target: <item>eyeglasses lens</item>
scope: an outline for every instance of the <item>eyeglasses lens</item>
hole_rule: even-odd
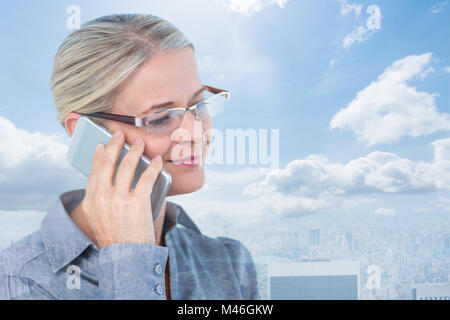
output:
[[[175,130],[181,123],[184,114],[184,110],[169,110],[156,113],[151,116],[147,119],[147,132],[152,133],[158,134],[164,133]],[[209,120],[213,117],[216,116],[222,112],[227,98],[223,95],[219,94],[211,97],[198,103],[196,108],[198,120]],[[195,116],[195,112],[193,109],[194,114]]]

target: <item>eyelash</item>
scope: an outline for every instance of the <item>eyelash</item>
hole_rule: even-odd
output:
[[[150,121],[150,124],[153,125],[157,125],[161,124],[166,120],[170,118],[167,116],[163,116],[165,117],[162,117],[158,119]]]

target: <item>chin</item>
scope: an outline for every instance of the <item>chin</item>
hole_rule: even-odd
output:
[[[179,172],[175,173],[169,172],[172,177],[172,182],[169,191],[167,195],[168,196],[178,195],[191,193],[197,191],[203,187],[205,180],[204,168],[199,170],[194,170],[190,172],[188,171],[183,173]]]

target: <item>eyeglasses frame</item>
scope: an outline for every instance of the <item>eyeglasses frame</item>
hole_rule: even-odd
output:
[[[195,104],[184,108],[177,107],[173,108],[166,109],[153,112],[143,117],[138,117],[123,115],[109,113],[99,112],[92,113],[86,114],[79,113],[80,115],[111,120],[133,125],[139,127],[151,127],[147,123],[149,122],[145,121],[151,116],[158,113],[165,112],[172,110],[182,110],[186,111],[195,110],[193,113],[198,121],[199,120],[196,108],[198,104],[203,103],[208,100],[219,95],[224,95],[227,101],[230,97],[230,93],[228,90],[220,89],[206,85],[202,86],[208,91],[214,94],[214,95]]]

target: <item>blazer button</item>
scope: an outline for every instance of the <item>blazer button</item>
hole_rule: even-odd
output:
[[[160,274],[162,273],[162,267],[159,263],[155,265],[154,268],[154,272],[159,275]]]
[[[155,291],[158,295],[162,295],[163,294],[162,290],[162,286],[159,284],[157,285],[156,285],[154,289],[155,289]]]

